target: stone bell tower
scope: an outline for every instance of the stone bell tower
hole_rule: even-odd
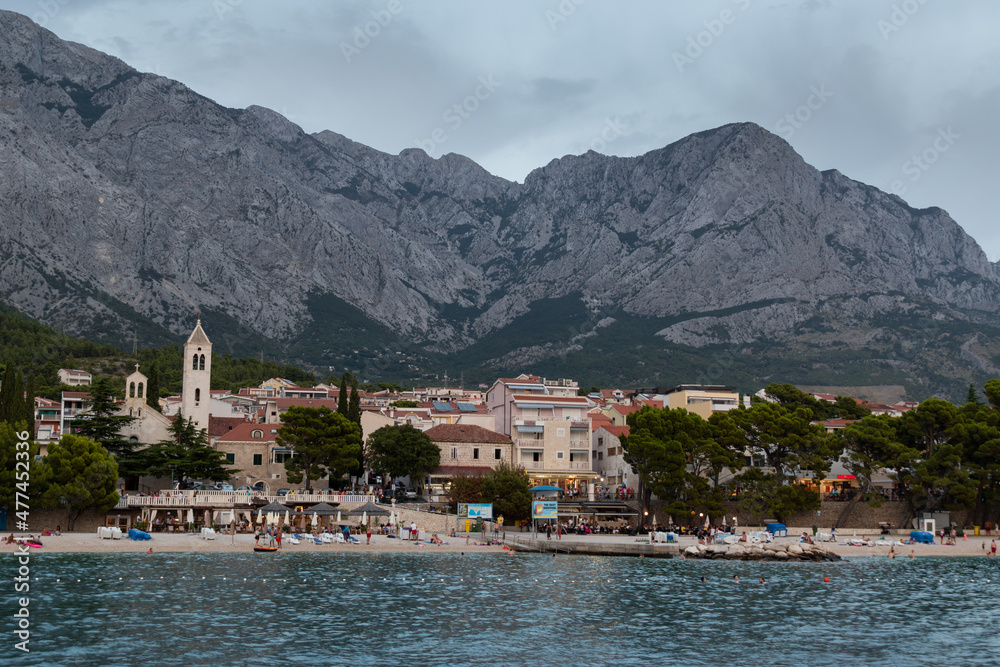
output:
[[[183,347],[183,384],[181,406],[181,413],[185,419],[193,419],[196,428],[207,430],[209,424],[211,357],[212,345],[202,328],[199,318],[194,329]]]

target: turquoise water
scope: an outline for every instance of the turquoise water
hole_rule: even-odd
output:
[[[1000,665],[999,559],[860,559],[837,563],[740,563],[620,558],[485,554],[159,554],[43,554],[32,558],[32,651],[22,657],[5,647],[0,663],[24,665],[103,665],[306,664],[313,665],[576,664],[779,665]]]

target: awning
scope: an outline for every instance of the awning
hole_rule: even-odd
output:
[[[523,432],[540,433],[544,432],[544,427],[539,425],[516,425],[515,428],[519,431]]]

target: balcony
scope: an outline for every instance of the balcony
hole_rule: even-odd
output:
[[[590,462],[583,462],[571,461],[569,464],[569,468],[572,470],[590,470],[591,466]]]
[[[519,464],[522,467],[527,470],[539,470],[545,468],[545,461],[520,461]]]

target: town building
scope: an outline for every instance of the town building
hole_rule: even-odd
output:
[[[591,424],[588,413],[593,403],[587,396],[577,396],[578,384],[570,380],[549,381],[532,375],[523,374],[515,378],[500,378],[487,390],[486,407],[495,419],[495,431],[511,438],[514,444],[514,462],[525,468],[533,485],[556,485],[571,494],[584,494],[593,499],[595,473],[591,466]]]
[[[431,501],[447,500],[448,484],[451,477],[457,475],[483,475],[501,462],[514,464],[514,447],[510,437],[474,424],[441,424],[428,429],[425,433],[441,452],[440,465],[428,475],[427,486]]]
[[[57,373],[60,383],[71,386],[89,386],[92,382],[92,374],[86,371],[74,369],[59,369]]]

